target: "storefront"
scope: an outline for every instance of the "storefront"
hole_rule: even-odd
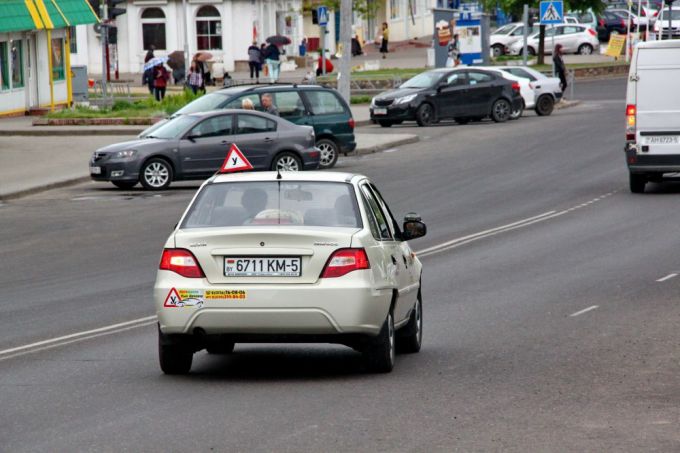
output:
[[[20,115],[35,110],[71,104],[70,59],[70,40],[69,27],[80,24],[95,23],[98,19],[86,0],[3,0],[0,4],[0,116],[9,115]]]

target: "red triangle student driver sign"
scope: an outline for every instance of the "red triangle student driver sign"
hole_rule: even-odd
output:
[[[220,173],[225,173],[248,170],[252,170],[254,168],[236,145],[232,144],[227,155],[227,156],[220,169]]]

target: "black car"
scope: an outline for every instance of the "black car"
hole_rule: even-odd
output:
[[[597,34],[600,41],[608,41],[612,33],[613,34],[627,34],[627,26],[625,18],[613,12],[604,10],[598,18]]]
[[[319,165],[320,152],[315,146],[315,135],[312,127],[295,125],[281,118],[260,112],[244,110],[222,110],[210,112],[182,115],[166,121],[143,138],[110,145],[96,151],[90,159],[90,175],[94,181],[109,181],[119,188],[128,189],[134,187],[139,181],[147,190],[159,190],[167,188],[172,181],[206,179],[220,169],[232,144],[236,144],[256,170],[281,170],[292,171],[317,169]]]
[[[404,121],[414,120],[421,126],[429,126],[443,119],[454,119],[463,125],[471,120],[480,120],[488,116],[496,122],[503,122],[509,119],[512,112],[522,107],[522,100],[519,83],[505,79],[499,74],[474,68],[433,69],[420,74],[407,81],[397,89],[382,93],[373,99],[370,109],[371,119],[386,128]]]

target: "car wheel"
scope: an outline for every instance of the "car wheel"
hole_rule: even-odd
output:
[[[512,111],[509,118],[511,120],[515,120],[519,119],[522,115],[524,110],[524,104],[522,103],[519,107],[518,109]]]
[[[394,123],[391,121],[383,120],[379,120],[378,123],[381,127],[387,128],[391,127]]]
[[[274,159],[271,166],[271,170],[276,171],[301,171],[302,167],[301,160],[294,154],[290,152],[284,152],[277,155]]]
[[[326,169],[334,167],[337,161],[339,153],[339,147],[333,140],[325,138],[317,141],[316,146],[320,151],[320,169]]]
[[[171,375],[185,374],[189,373],[192,364],[193,354],[192,349],[180,344],[164,344],[161,340],[162,334],[159,330],[159,342],[158,346],[159,350],[159,357],[160,367],[163,373]]]
[[[394,327],[393,316],[390,311],[378,335],[372,342],[364,353],[368,368],[373,372],[384,373],[392,371],[395,362],[396,348],[396,341]]]
[[[137,181],[111,181],[113,185],[120,189],[127,190],[131,189],[135,186],[137,185]]]
[[[498,99],[493,103],[491,111],[491,117],[494,122],[504,122],[508,120],[512,112],[511,106],[509,102],[505,99]]]
[[[532,47],[528,46],[527,48],[527,52],[529,56],[535,56],[536,54],[536,52]]]
[[[216,342],[218,343],[213,343],[206,347],[206,351],[210,354],[217,354],[215,355],[224,354],[229,354],[233,352],[235,346],[235,342]]]
[[[503,55],[504,55],[504,46],[500,45],[501,44],[497,44],[492,46],[492,56],[495,58],[499,57]]]
[[[583,55],[591,55],[593,52],[593,47],[589,44],[583,44],[579,46],[578,50],[578,54]]]
[[[554,106],[554,100],[552,96],[546,94],[539,97],[536,103],[535,112],[540,116],[549,116],[553,112]]]
[[[423,104],[419,106],[416,112],[416,121],[419,126],[429,126],[433,124],[435,120],[434,108],[431,104],[427,103],[423,103]]]
[[[171,184],[173,177],[173,172],[172,167],[166,160],[159,158],[152,158],[143,164],[140,174],[140,181],[144,188],[148,190],[160,190],[167,189]]]
[[[644,175],[629,173],[629,181],[630,191],[633,193],[644,193],[645,188],[647,181],[646,175]]]
[[[422,313],[422,300],[420,291],[419,291],[417,301],[407,324],[398,332],[397,343],[397,348],[399,352],[408,353],[416,353],[420,351],[422,343],[423,326]]]
[[[458,124],[463,125],[468,124],[470,120],[470,118],[464,117],[460,117],[458,118],[454,118],[454,119]]]

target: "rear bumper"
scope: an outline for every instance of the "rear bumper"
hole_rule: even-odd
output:
[[[159,270],[154,291],[155,304],[161,331],[165,334],[193,334],[197,328],[209,335],[319,335],[352,334],[377,335],[391,306],[392,289],[375,290],[371,287],[367,272],[357,271],[340,278],[320,280],[313,284],[212,285],[205,279],[184,278],[172,272]],[[192,300],[191,304],[183,307],[165,306],[165,302],[174,288],[185,300]],[[210,291],[223,291],[217,294]]]
[[[638,174],[649,173],[669,173],[680,172],[680,154],[649,155],[642,153],[637,153],[634,143],[627,143],[624,149],[626,156],[626,161],[630,172]]]

